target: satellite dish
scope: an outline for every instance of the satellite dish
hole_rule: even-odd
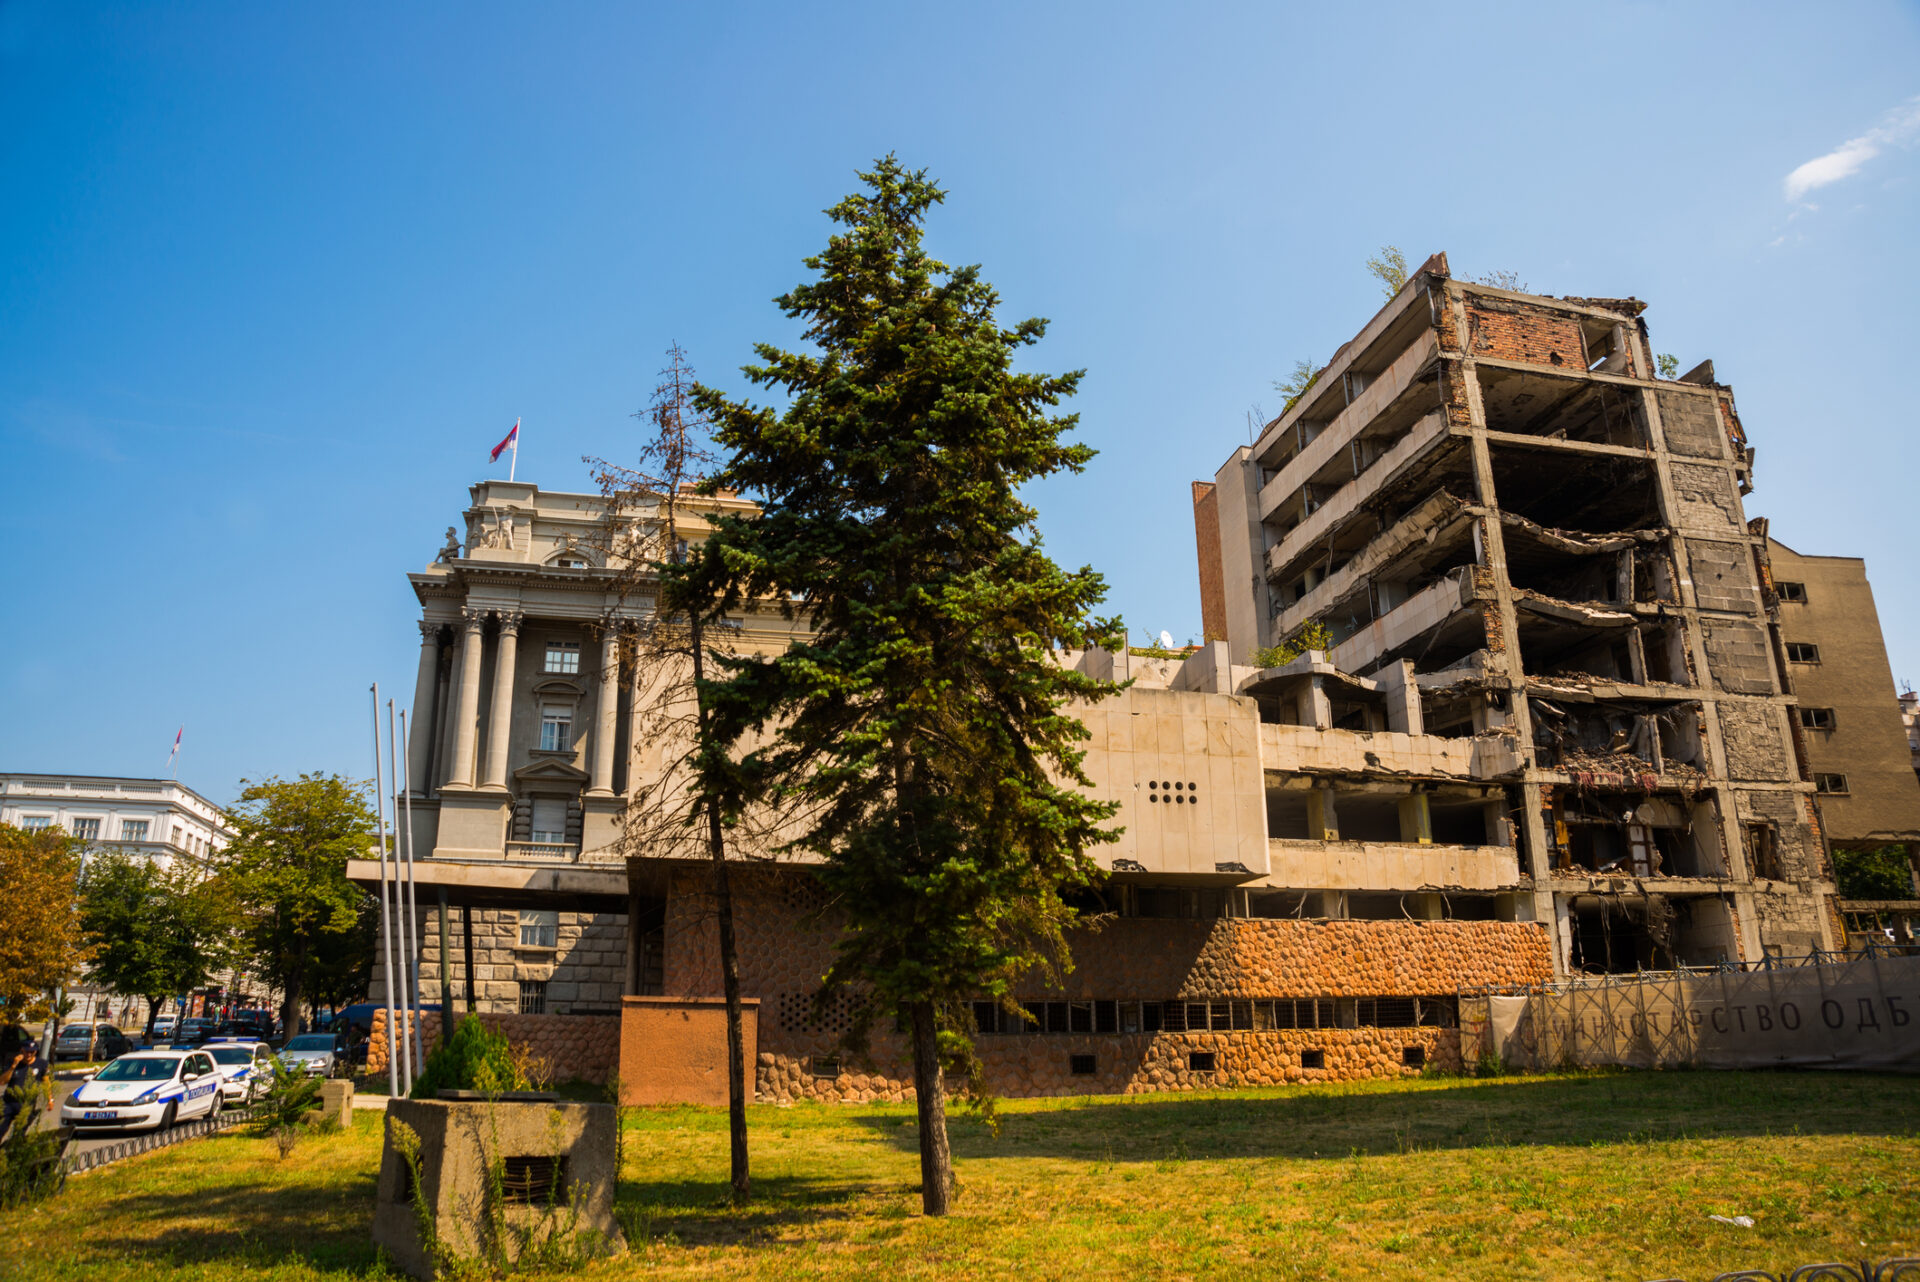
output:
[[[1162,630],[1159,635],[1159,647],[1162,649],[1172,649],[1175,644],[1171,635],[1168,631]]]

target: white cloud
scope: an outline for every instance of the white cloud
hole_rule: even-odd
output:
[[[1803,163],[1786,176],[1783,185],[1785,197],[1791,201],[1797,201],[1810,192],[1852,176],[1889,145],[1906,145],[1920,134],[1920,96],[1891,111],[1883,121],[1860,136],[1843,143],[1828,153]]]

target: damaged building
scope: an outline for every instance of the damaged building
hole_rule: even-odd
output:
[[[1729,390],[1707,362],[1676,379],[1656,379],[1639,300],[1543,297],[1454,279],[1436,254],[1318,375],[1306,391],[1194,493],[1205,622],[1236,664],[1258,668],[1314,624],[1326,630],[1326,645],[1249,679],[1265,733],[1285,746],[1265,758],[1274,869],[1247,890],[1252,900],[1326,919],[1414,915],[1539,922],[1549,933],[1557,972],[1609,972],[1738,961],[1838,946],[1831,871],[1805,755],[1796,751],[1799,711],[1774,638],[1777,603],[1762,591],[1766,539],[1742,510],[1755,463]]]

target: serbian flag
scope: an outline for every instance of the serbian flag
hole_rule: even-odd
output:
[[[493,448],[490,454],[490,461],[496,461],[501,453],[512,447],[517,448],[517,436],[521,420],[516,419],[516,423],[506,436]]]

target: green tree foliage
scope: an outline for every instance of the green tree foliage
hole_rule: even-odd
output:
[[[1290,410],[1304,394],[1314,386],[1324,367],[1310,358],[1296,362],[1291,376],[1284,381],[1276,380],[1272,383],[1273,389],[1284,397],[1282,415]]]
[[[1388,245],[1382,247],[1377,255],[1368,259],[1366,263],[1367,272],[1381,282],[1385,298],[1391,300],[1406,283],[1409,273],[1403,252],[1396,246]]]
[[[345,878],[346,860],[364,856],[375,843],[376,819],[368,804],[367,787],[336,775],[304,774],[294,781],[272,778],[246,786],[230,815],[235,837],[221,853],[220,880],[237,908],[249,968],[283,991],[282,1019],[289,1034],[297,1031],[299,1011],[317,976],[345,963],[342,954],[364,950],[378,906],[372,898]]]
[[[1060,896],[1099,877],[1089,852],[1115,808],[1081,793],[1084,727],[1062,704],[1104,697],[1115,688],[1059,665],[1052,652],[1111,638],[1115,622],[1091,617],[1105,584],[1090,568],[1065,573],[1043,553],[1021,485],[1085,465],[1094,451],[1062,441],[1076,419],[1052,413],[1081,377],[1014,372],[1014,357],[1046,332],[1042,319],[999,326],[996,294],[976,267],[948,268],[922,246],[924,217],[945,193],[889,156],[861,176],[867,187],[827,211],[841,228],[807,265],[817,276],[776,300],[814,348],[798,354],[762,344],[747,378],[788,398],[784,412],[735,401],[707,387],[695,394],[727,456],[715,482],[759,500],[758,517],[720,519],[714,536],[668,577],[669,602],[683,609],[713,600],[714,617],[768,597],[804,618],[813,631],[772,660],[715,655],[721,675],[705,683],[714,718],[700,756],[700,787],[730,814],[762,795],[798,802],[791,848],[815,854],[845,922],[824,987],[864,997],[848,1045],[860,1052],[877,1017],[899,1017],[910,1030],[926,1212],[944,1214],[952,1194],[943,1097],[945,1071],[963,1072],[980,1099],[966,998],[1005,994],[1023,972],[1065,963],[1064,928],[1074,917]],[[747,754],[738,745],[755,729],[768,737]]]
[[[144,858],[114,852],[98,855],[86,869],[81,884],[83,938],[90,955],[86,970],[87,979],[114,992],[140,996],[148,1002],[148,1036],[163,998],[202,986],[226,964],[230,950],[232,917],[217,884],[203,882],[199,869],[182,861],[170,868]]]
[[[1658,376],[1663,379],[1672,380],[1678,378],[1680,371],[1678,358],[1668,353],[1657,354],[1656,361]]]
[[[1896,844],[1868,850],[1833,850],[1833,857],[1840,896],[1844,899],[1879,901],[1913,899],[1915,894],[1911,868],[1904,847]]]
[[[1279,645],[1256,649],[1252,657],[1254,666],[1260,668],[1282,667],[1309,650],[1329,650],[1334,644],[1332,635],[1324,625],[1316,620],[1302,625],[1292,636]]]
[[[27,830],[0,823],[0,979],[0,1026],[45,1014],[51,990],[70,978],[85,958],[76,893],[83,844],[57,828]]]

